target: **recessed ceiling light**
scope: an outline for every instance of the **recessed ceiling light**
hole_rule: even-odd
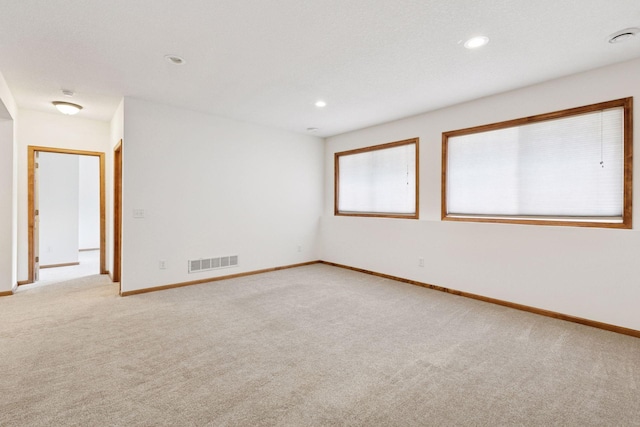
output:
[[[473,49],[481,47],[485,45],[489,42],[489,38],[485,36],[479,36],[468,39],[464,44],[464,47],[468,49]]]
[[[640,32],[640,28],[627,28],[616,32],[610,35],[607,41],[612,44],[619,43],[626,41],[632,38]]]
[[[181,57],[177,55],[169,54],[167,55],[165,55],[164,58],[169,62],[175,65],[181,65],[187,62]]]
[[[306,131],[313,133],[318,132],[319,129],[314,127],[310,127],[306,129],[308,130]]]
[[[62,113],[68,115],[73,115],[78,113],[83,107],[77,104],[66,102],[59,101],[55,101],[51,103]]]
[[[321,100],[318,100],[315,104],[316,107],[322,108],[326,106],[327,105],[325,101]]]

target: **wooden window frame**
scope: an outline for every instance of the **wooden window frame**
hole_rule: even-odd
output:
[[[409,139],[351,150],[334,153],[334,216],[387,218],[404,219],[419,219],[419,137]],[[358,154],[386,149],[410,144],[415,144],[415,181],[415,212],[411,214],[385,213],[375,212],[341,212],[339,209],[339,179],[340,175],[339,166],[339,159],[343,156]]]
[[[632,199],[633,145],[633,97],[629,97],[600,103],[548,113],[496,123],[446,132],[442,133],[442,171],[441,194],[441,219],[447,221],[481,222],[538,225],[590,227],[632,229]],[[575,218],[515,216],[485,215],[472,215],[448,214],[447,203],[447,190],[448,138],[501,129],[574,116],[617,107],[622,107],[624,120],[623,139],[624,148],[623,161],[623,206],[621,222],[606,222],[595,220],[579,220]]]

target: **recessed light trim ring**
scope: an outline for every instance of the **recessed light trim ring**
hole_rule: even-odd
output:
[[[186,63],[185,59],[180,56],[172,54],[168,54],[164,56],[165,60],[175,65],[182,65]]]
[[[616,32],[612,34],[608,37],[608,42],[612,44],[623,43],[621,42],[627,41],[632,38],[640,32],[640,28],[633,27],[631,28],[627,28]]]
[[[489,38],[485,36],[477,36],[469,39],[464,43],[464,47],[468,49],[475,49],[481,47],[489,43]]]

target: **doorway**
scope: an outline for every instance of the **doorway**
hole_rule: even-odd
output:
[[[99,232],[98,247],[84,248],[99,252],[99,274],[106,274],[105,237],[105,164],[104,153],[79,150],[62,149],[46,147],[28,146],[28,263],[29,273],[27,283],[33,283],[39,279],[42,250],[49,250],[49,248],[40,246],[40,203],[39,167],[38,158],[41,153],[45,155],[54,154],[96,157],[99,164]],[[70,263],[55,263],[48,265],[55,267],[63,266]],[[81,242],[77,241],[75,245],[79,248]],[[88,254],[83,254],[83,258],[87,258]],[[95,243],[89,245],[95,246]]]

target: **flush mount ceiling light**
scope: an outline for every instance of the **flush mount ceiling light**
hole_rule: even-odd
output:
[[[316,107],[321,108],[325,107],[327,105],[325,101],[321,100],[318,100],[315,104]]]
[[[627,28],[616,32],[612,34],[608,37],[608,42],[612,44],[621,43],[630,39],[640,32],[640,28]]]
[[[175,65],[181,65],[187,62],[181,57],[177,55],[169,54],[164,56],[165,60]]]
[[[477,36],[469,39],[464,43],[464,47],[468,49],[475,49],[481,47],[485,45],[489,42],[489,38],[485,36]]]
[[[77,114],[81,109],[82,111],[83,107],[77,104],[66,102],[59,101],[55,101],[51,103],[62,113],[68,115],[72,115]]]

